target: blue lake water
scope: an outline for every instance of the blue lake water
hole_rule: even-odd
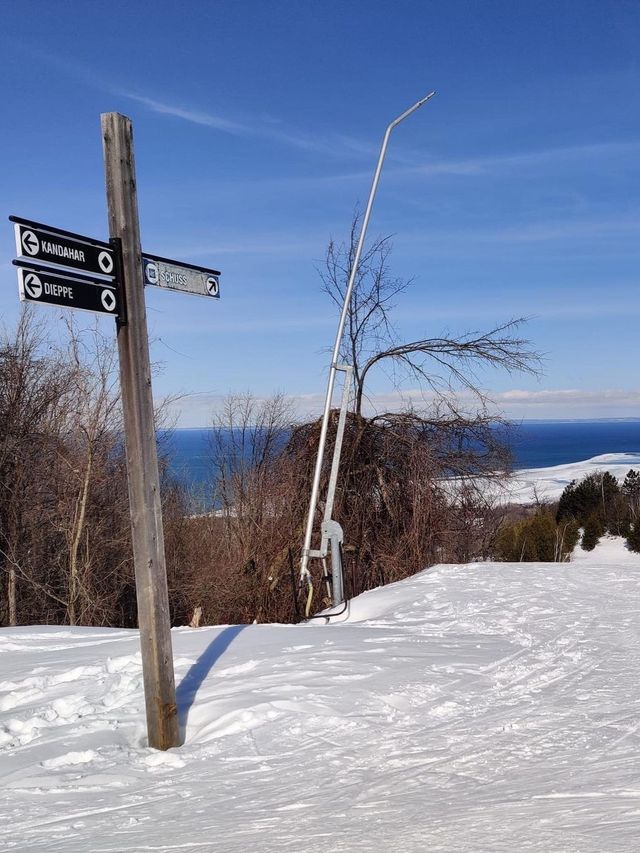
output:
[[[168,438],[164,439],[161,448],[169,452],[171,473],[181,482],[188,486],[200,491],[211,483],[213,471],[213,452],[210,446],[210,437],[211,431],[207,429],[175,429]]]
[[[536,468],[581,461],[606,453],[629,452],[640,453],[640,419],[634,420],[560,421],[525,421],[516,425],[511,433],[512,450],[516,468]],[[209,429],[177,429],[166,443],[170,454],[172,472],[178,479],[197,493],[202,494],[211,481],[212,473],[212,452],[209,445]]]
[[[512,448],[516,468],[538,468],[580,461],[607,453],[640,452],[640,420],[596,421],[524,421],[514,429]]]

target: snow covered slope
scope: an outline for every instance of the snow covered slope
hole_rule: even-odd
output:
[[[565,487],[573,480],[579,480],[596,471],[608,471],[622,483],[630,468],[640,469],[640,454],[630,453],[614,453],[600,455],[581,462],[558,465],[544,468],[516,470],[505,488],[504,495],[500,498],[512,503],[527,504],[540,500],[557,501]]]
[[[36,853],[114,853],[122,851],[223,851],[227,853],[320,853],[372,851],[563,851],[636,851],[640,834],[640,557],[617,562],[609,544],[607,562],[594,557],[575,564],[484,564],[437,567],[406,581],[361,595],[339,625],[222,627],[174,631],[178,692],[186,745],[164,754],[145,749],[140,661],[135,631],[30,627],[0,630],[0,850]]]

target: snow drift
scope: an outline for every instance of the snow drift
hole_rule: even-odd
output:
[[[316,851],[581,851],[633,851],[640,831],[640,680],[637,673],[640,642],[640,561],[609,541],[587,559],[574,564],[479,564],[435,567],[410,579],[360,596],[337,625],[276,626],[256,625],[173,631],[181,724],[187,736],[184,747],[161,754],[145,747],[141,666],[136,631],[31,627],[0,631],[0,848],[9,851],[76,853],[130,851]]]

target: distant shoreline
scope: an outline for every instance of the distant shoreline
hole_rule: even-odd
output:
[[[640,470],[640,453],[624,452],[603,454],[581,461],[537,468],[521,469],[515,470],[507,483],[497,487],[500,502],[505,503],[525,505],[532,504],[538,501],[554,502],[558,500],[566,487],[573,480],[578,481],[597,471],[601,472],[608,471],[621,483],[630,469]]]
[[[607,419],[556,419],[552,420],[534,419],[518,422],[510,422],[504,429],[504,438],[511,447],[513,458],[513,470],[515,475],[522,471],[542,470],[563,465],[576,465],[606,454],[640,454],[640,418],[611,418]],[[169,453],[171,473],[195,495],[210,495],[214,468],[209,438],[211,427],[201,428],[178,428],[168,433],[162,447]],[[496,426],[498,432],[503,428]]]

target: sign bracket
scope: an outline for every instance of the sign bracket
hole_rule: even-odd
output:
[[[114,267],[115,277],[119,298],[120,308],[118,316],[116,318],[116,326],[118,330],[123,327],[127,326],[127,305],[125,288],[123,284],[122,242],[121,237],[110,237],[109,244],[114,254]]]

